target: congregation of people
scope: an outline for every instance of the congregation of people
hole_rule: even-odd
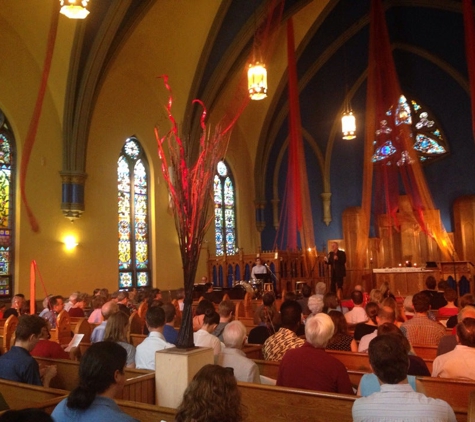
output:
[[[387,420],[402,411],[401,404],[407,403],[401,420],[419,420],[418,415],[438,414],[438,420],[455,421],[453,410],[443,401],[426,397],[417,389],[416,376],[423,376],[475,380],[475,303],[471,293],[458,298],[456,292],[441,281],[438,286],[433,276],[426,279],[426,289],[402,300],[397,300],[386,283],[368,293],[360,286],[355,287],[348,300],[340,300],[336,291],[326,292],[327,285],[320,281],[313,289],[305,283],[299,292],[289,292],[278,302],[273,291],[265,293],[253,316],[255,326],[250,330],[236,318],[236,304],[230,299],[221,300],[208,286],[196,306],[193,317],[194,345],[212,348],[215,364],[199,372],[209,383],[219,382],[222,388],[235,388],[235,382],[265,383],[285,387],[361,396],[353,406],[354,421]],[[163,300],[160,290],[154,289],[148,292],[116,292],[111,295],[104,289],[96,289],[91,296],[75,291],[66,300],[61,296],[47,296],[43,303],[44,309],[37,315],[28,315],[29,305],[22,294],[13,296],[10,308],[4,311],[3,318],[14,315],[19,317],[14,344],[0,359],[0,378],[47,387],[56,374],[55,365],[40,367],[34,358],[80,359],[80,384],[65,401],[58,405],[52,415],[55,420],[90,420],[90,415],[114,415],[114,420],[134,421],[113,404],[113,399],[123,386],[124,368],[155,370],[155,352],[176,346],[178,332],[176,325],[177,314],[183,309],[183,291],[177,293],[182,305]],[[91,345],[82,357],[75,347],[68,353],[56,342],[50,340],[50,330],[55,328],[58,316],[64,310],[72,317],[84,317],[95,326],[91,336]],[[362,376],[359,386],[352,385],[345,365],[331,354],[331,350],[368,353],[372,372]],[[280,362],[277,380],[261,376],[256,362],[248,358],[243,350],[246,344],[261,344],[264,360]],[[129,316],[138,310],[142,303],[146,303],[144,339],[136,348],[128,340]],[[438,352],[431,373],[423,359],[416,355],[413,346],[438,346]],[[183,403],[176,417],[177,421],[190,421]],[[185,393],[184,400],[197,393],[194,379]],[[104,368],[104,376],[94,372],[98,370],[91,360],[99,360]],[[447,328],[453,328],[453,333],[447,335]],[[228,369],[222,372],[214,367]],[[223,379],[217,380],[218,371]]]

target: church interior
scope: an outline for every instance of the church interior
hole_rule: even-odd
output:
[[[156,130],[162,137],[172,128],[167,106],[171,97],[173,117],[190,155],[197,154],[201,128],[199,99],[207,110],[206,123],[213,127],[226,112],[237,113],[222,162],[232,176],[233,210],[232,234],[216,236],[213,193],[209,193],[209,218],[195,280],[205,275],[219,285],[229,287],[244,278],[258,253],[265,257],[287,289],[300,279],[315,281],[327,271],[319,265],[334,240],[348,255],[346,290],[362,281],[373,287],[367,276],[374,269],[406,267],[422,268],[435,261],[443,276],[467,276],[471,283],[475,254],[475,148],[470,80],[461,0],[388,0],[382,2],[400,95],[386,110],[386,117],[393,129],[402,125],[415,146],[411,151],[421,169],[410,184],[429,194],[422,207],[399,178],[381,185],[377,176],[368,179],[368,168],[389,160],[389,143],[368,153],[368,145],[387,129],[382,119],[371,125],[370,90],[371,0],[227,0],[223,1],[89,0],[87,19],[75,20],[59,14],[59,0],[4,0],[0,9],[0,83],[0,138],[2,150],[2,205],[0,211],[0,289],[5,300],[18,291],[28,295],[33,261],[38,271],[36,297],[41,300],[47,293],[68,296],[72,290],[92,292],[95,287],[116,289],[146,286],[173,291],[183,285],[182,263],[173,210],[157,146]],[[294,246],[282,213],[288,196],[290,118],[296,103],[302,149],[295,168],[306,168],[304,220],[310,223],[310,234],[299,235]],[[267,98],[247,101],[247,69],[252,58],[265,56],[267,75]],[[120,191],[126,157],[141,157],[141,168],[135,172],[134,192],[143,189],[141,199],[123,205],[130,192]],[[144,253],[140,271],[121,271],[121,235],[141,236],[138,248],[124,253],[133,264]],[[357,120],[354,139],[342,139],[341,115],[350,108]],[[303,272],[281,274],[279,263],[288,255],[302,263]],[[121,206],[136,211],[141,204],[147,212],[123,227]],[[289,21],[293,26],[295,68],[291,67],[288,53]],[[294,101],[289,98],[289,75],[295,71]],[[397,195],[391,199],[377,191],[383,187]],[[392,202],[390,211],[379,205]],[[216,245],[230,241],[231,248]],[[238,265],[241,272],[228,274]],[[401,293],[412,292],[407,284]]]

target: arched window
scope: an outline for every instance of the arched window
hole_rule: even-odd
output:
[[[0,297],[5,296],[11,296],[13,289],[13,271],[14,265],[13,261],[14,218],[14,206],[15,202],[14,198],[15,152],[14,148],[15,146],[14,137],[9,124],[4,114],[0,110]]]
[[[217,172],[214,178],[214,192],[215,214],[215,232],[216,256],[229,255],[234,255],[236,251],[237,240],[236,233],[235,190],[232,176],[228,167],[222,160],[217,164]]]
[[[443,135],[435,119],[414,100],[408,102],[404,95],[401,95],[394,114],[392,106],[387,112],[388,119],[394,119],[394,127],[401,125],[410,125],[413,139],[413,147],[417,154],[421,162],[427,162],[436,158],[447,154],[447,146]],[[372,159],[373,162],[382,162],[397,152],[397,150],[391,138],[392,132],[391,125],[386,120],[380,121],[380,127],[376,132],[377,136],[384,134],[387,139],[385,143],[376,148],[375,152]]]
[[[125,143],[118,161],[118,247],[119,269],[119,289],[150,286],[151,282],[149,229],[149,184],[147,160],[139,141],[132,136]]]

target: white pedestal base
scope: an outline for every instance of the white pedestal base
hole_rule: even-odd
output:
[[[209,348],[196,347],[188,349],[168,348],[157,352],[155,360],[156,366],[155,382],[156,388],[156,402],[158,405],[177,409],[182,400],[184,391],[196,373],[206,364],[214,364],[214,360],[213,349]]]

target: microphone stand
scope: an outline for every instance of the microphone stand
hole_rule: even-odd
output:
[[[275,282],[274,288],[275,293],[276,291],[277,278],[276,276],[272,271],[268,265],[269,264],[264,264],[266,268],[270,274],[274,279],[274,284]]]

